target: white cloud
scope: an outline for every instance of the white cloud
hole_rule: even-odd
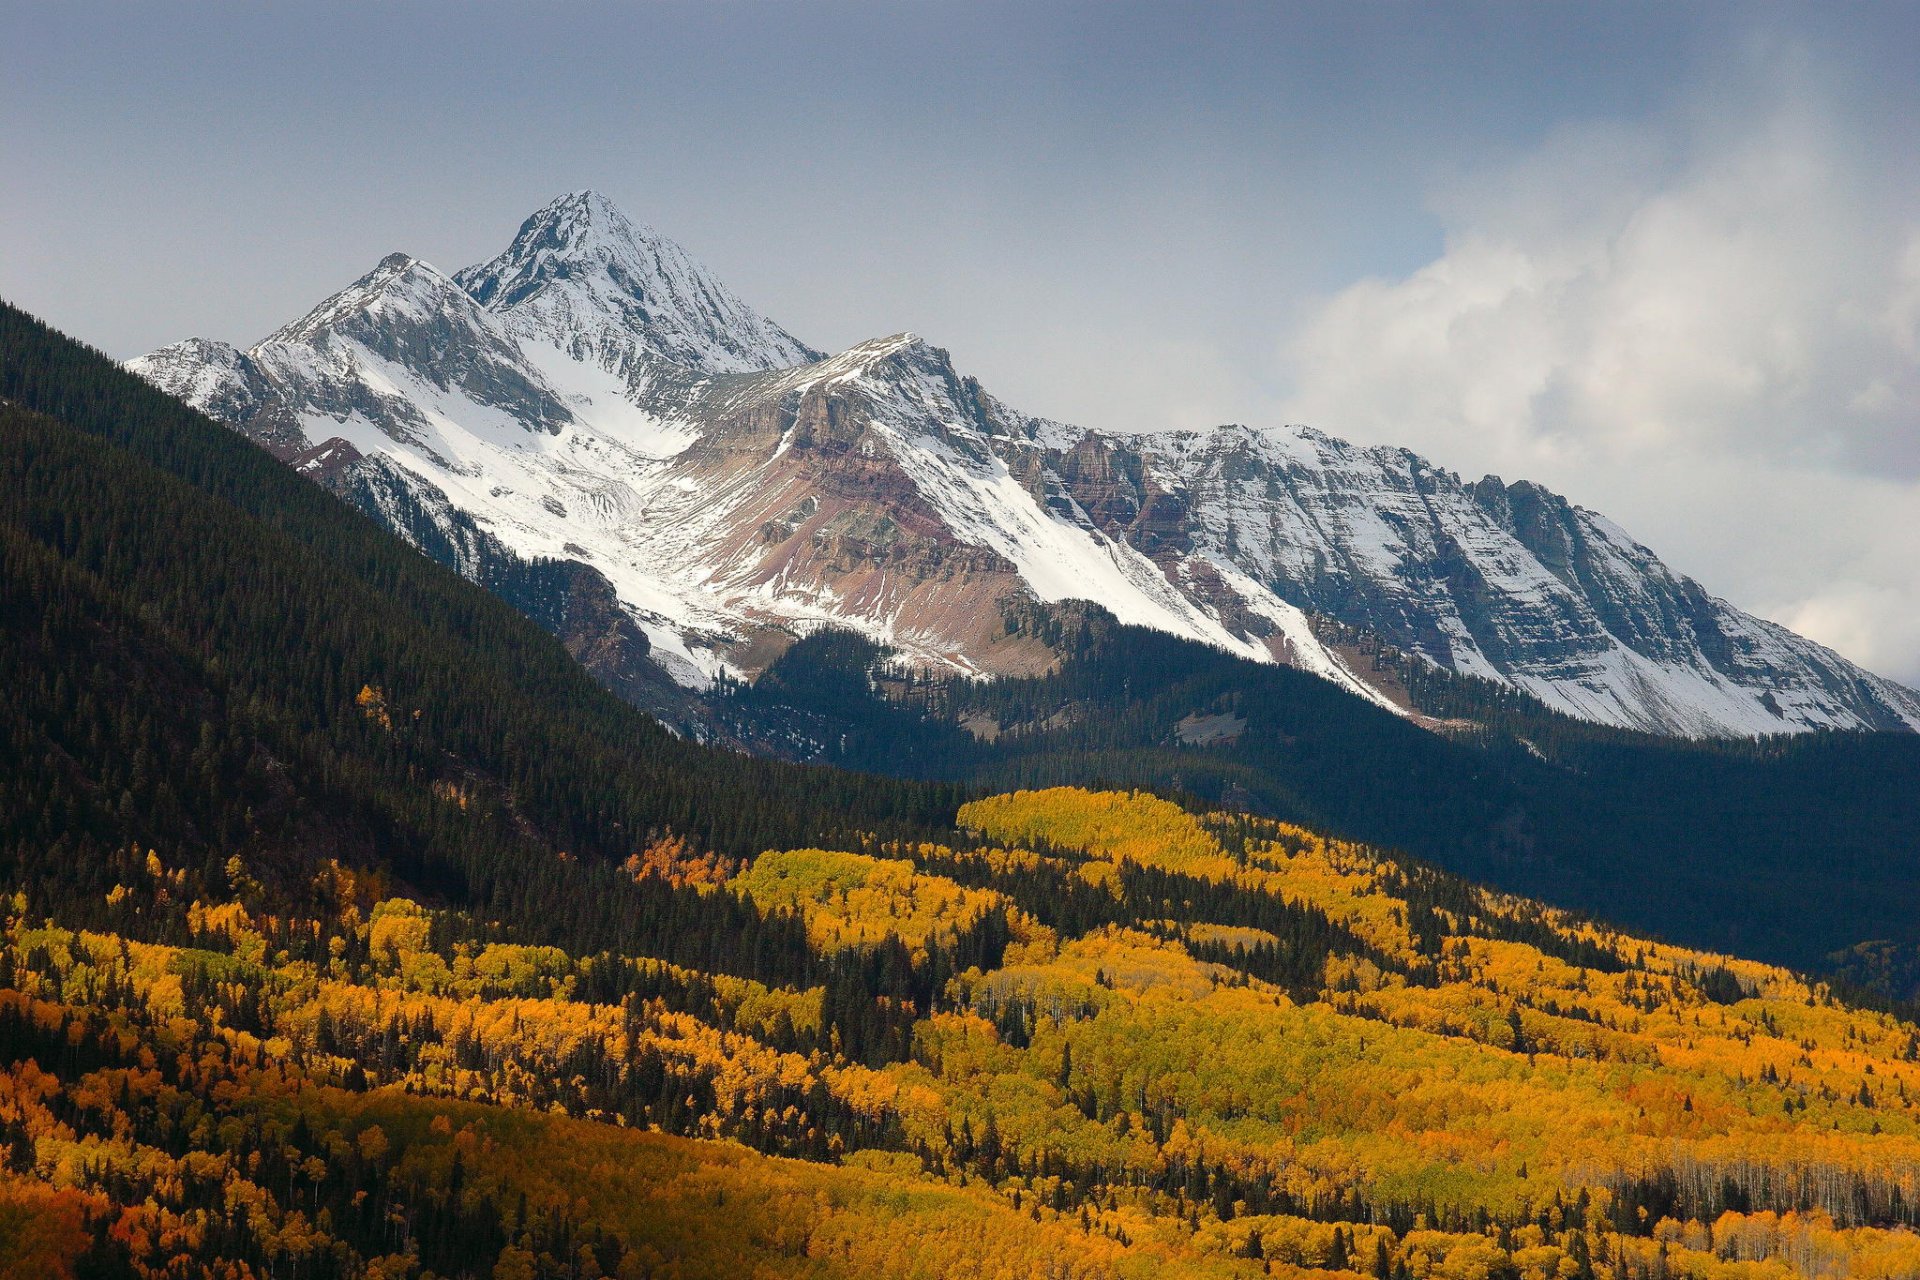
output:
[[[1455,469],[1537,479],[1613,516],[1707,587],[1900,679],[1920,680],[1920,201],[1920,188],[1857,152],[1805,69],[1790,59],[1755,58],[1738,84],[1655,119],[1562,130],[1535,151],[1461,177],[1432,201],[1448,232],[1443,254],[1401,279],[1365,279],[1326,299],[1286,341],[1283,356],[1294,383],[1287,416],[1368,441],[1408,445]]]

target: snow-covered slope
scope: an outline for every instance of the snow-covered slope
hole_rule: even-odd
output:
[[[1520,687],[1555,708],[1583,718],[1678,733],[1765,733],[1810,726],[1908,728],[1920,725],[1920,697],[1862,671],[1825,648],[1719,600],[1671,570],[1612,522],[1531,484],[1504,485],[1494,476],[1471,485],[1404,449],[1360,448],[1302,426],[1266,431],[1229,426],[1205,433],[1169,433],[1123,440],[1181,516],[1197,554],[1221,559],[1315,614],[1362,626],[1442,666]]]
[[[1765,732],[1821,727],[1920,727],[1920,697],[1708,595],[1608,522],[1532,485],[1468,484],[1403,450],[1357,448],[1307,428],[1111,436],[1024,416],[956,373],[946,353],[906,333],[823,358],[738,299],[684,251],[586,191],[561,198],[529,219],[503,254],[451,277],[400,254],[249,350],[193,339],[134,361],[134,369],[340,488],[405,536],[481,578],[512,557],[588,565],[643,631],[650,656],[685,684],[761,666],[781,638],[820,624],[853,625],[922,662],[982,673],[1034,670],[1053,657],[1001,621],[1017,600],[1092,599],[1118,616],[1264,661],[1287,661],[1384,702],[1317,632],[1316,617],[1363,628],[1440,665],[1514,685],[1578,716],[1676,733]]]

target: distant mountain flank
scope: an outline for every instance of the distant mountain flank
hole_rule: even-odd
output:
[[[762,669],[797,636],[827,625],[856,629],[923,667],[987,675],[1036,673],[1062,656],[1012,623],[1009,609],[1092,599],[1122,620],[1315,673],[1379,704],[1406,708],[1335,639],[1356,629],[1435,666],[1520,689],[1553,709],[1603,723],[1687,736],[1920,727],[1920,695],[1709,594],[1606,519],[1534,484],[1463,480],[1404,449],[1358,447],[1304,426],[1114,434],[1029,417],[998,400],[921,337],[899,333],[826,357],[747,305],[683,249],[591,192],[575,192],[532,215],[500,256],[451,275],[401,253],[249,349],[193,338],[130,362],[134,371],[297,465],[427,552],[539,614],[576,618],[568,647],[598,657],[602,679],[644,685],[654,706],[673,696],[660,671],[686,689]]]

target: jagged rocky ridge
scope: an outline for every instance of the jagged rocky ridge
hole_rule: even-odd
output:
[[[558,630],[628,695],[670,700],[652,664],[693,688],[723,671],[756,672],[796,633],[821,625],[853,626],[922,663],[987,674],[1041,670],[1055,655],[1002,621],[1011,602],[1092,599],[1127,621],[1187,636],[1257,660],[1289,662],[1388,703],[1325,637],[1329,621],[1364,630],[1437,665],[1519,687],[1556,709],[1601,722],[1687,735],[1920,726],[1920,695],[1706,593],[1606,519],[1530,483],[1466,482],[1403,449],[1357,447],[1306,427],[1112,435],[1025,416],[957,373],[945,352],[905,333],[823,357],[750,308],[678,246],[585,191],[536,212],[500,256],[452,276],[400,254],[249,350],[193,338],[134,361],[132,368],[327,482],[428,553],[491,585]]]

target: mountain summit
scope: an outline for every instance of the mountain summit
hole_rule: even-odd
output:
[[[1091,599],[1118,617],[1265,662],[1291,663],[1395,710],[1406,702],[1352,647],[1356,635],[1426,663],[1521,690],[1559,711],[1604,723],[1684,735],[1920,728],[1920,697],[1773,623],[1748,615],[1675,572],[1611,521],[1532,484],[1461,478],[1404,449],[1360,448],[1307,427],[1109,434],[1030,417],[996,399],[924,338],[902,333],[825,357],[746,304],[681,247],[588,190],[563,196],[528,218],[502,254],[450,276],[400,254],[250,350],[189,339],[131,363],[147,379],[293,460],[419,547],[544,617],[594,620],[568,643],[578,653],[640,654],[685,686],[760,670],[799,634],[824,625],[855,628],[924,666],[983,675],[1040,672],[1060,655],[1018,619],[1035,604]],[[319,467],[312,449],[341,440]]]
[[[742,301],[677,243],[631,221],[603,195],[588,189],[562,196],[528,218],[506,250],[491,260],[466,269],[456,278],[475,300],[504,318],[511,330],[623,373],[638,358],[655,357],[707,372],[741,372],[779,368],[817,359],[819,355]]]

